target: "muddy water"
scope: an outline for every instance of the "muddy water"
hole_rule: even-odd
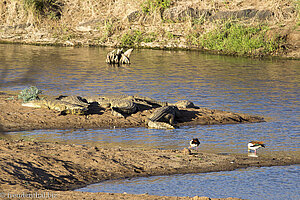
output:
[[[178,51],[136,50],[132,53],[131,66],[110,66],[104,63],[106,54],[110,49],[92,48],[46,47],[11,45],[1,45],[0,46],[0,68],[2,90],[19,90],[34,84],[46,94],[59,95],[64,94],[83,95],[119,93],[126,94],[138,94],[155,98],[160,100],[174,102],[178,100],[187,99],[192,101],[197,105],[206,107],[245,113],[263,115],[268,123],[250,124],[185,127],[175,130],[149,130],[144,128],[130,129],[73,130],[41,131],[24,132],[19,134],[40,139],[50,138],[54,140],[63,140],[78,143],[101,143],[108,146],[129,146],[133,145],[160,148],[182,148],[188,146],[188,140],[193,137],[199,137],[202,143],[200,149],[213,152],[245,152],[247,142],[251,140],[261,140],[266,142],[267,147],[263,152],[290,150],[299,150],[299,108],[300,61],[264,60],[207,55],[199,52]]]
[[[184,127],[174,130],[149,130],[144,128],[87,130],[60,130],[52,131],[40,130],[36,131],[12,133],[10,134],[30,139],[61,141],[69,143],[90,144],[95,143],[113,147],[119,146],[181,149],[187,146],[189,140],[193,137],[198,137],[201,142],[200,151],[215,152],[229,152],[246,153],[247,142],[251,140],[260,140],[265,141],[267,148],[259,150],[259,154],[271,154],[275,151],[299,151],[300,134],[300,108],[299,104],[300,61],[264,60],[207,55],[199,52],[179,51],[137,50],[133,52],[130,66],[109,66],[104,63],[106,54],[110,49],[93,48],[45,47],[10,45],[0,44],[0,85],[2,90],[20,90],[34,84],[46,94],[57,95],[83,95],[120,93],[125,94],[139,94],[165,101],[174,102],[178,100],[187,99],[192,101],[199,106],[245,113],[263,115],[268,122],[255,124],[221,125]],[[238,176],[246,176],[247,171]]]

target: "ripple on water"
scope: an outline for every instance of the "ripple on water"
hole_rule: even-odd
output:
[[[281,199],[290,200],[300,199],[300,165],[291,165],[293,166],[288,166],[253,168],[242,169],[233,171],[223,172],[217,172],[197,174],[191,174],[167,176],[157,176],[145,178],[135,178],[124,180],[107,181],[97,184],[90,185],[84,188],[79,189],[76,191],[91,192],[102,192],[121,193],[126,192],[132,194],[140,194],[147,193],[151,195],[170,196],[208,196],[212,198],[220,198],[235,197],[254,200],[283,200]]]

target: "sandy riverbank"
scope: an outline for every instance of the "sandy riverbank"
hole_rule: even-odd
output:
[[[187,197],[178,198],[176,197],[162,197],[145,194],[141,195],[97,193],[88,193],[69,191],[90,184],[106,180],[144,176],[210,172],[215,171],[225,171],[255,166],[255,167],[298,164],[300,163],[299,157],[295,154],[280,154],[255,158],[244,155],[228,155],[205,153],[193,151],[191,155],[186,154],[181,150],[136,149],[132,148],[103,148],[99,146],[68,145],[56,143],[35,142],[20,140],[8,140],[4,139],[0,141],[0,172],[1,190],[2,194],[38,193],[41,194],[47,192],[61,199],[166,199],[191,199]],[[193,199],[203,199],[194,197]]]
[[[63,115],[56,111],[40,108],[30,108],[21,106],[22,101],[17,99],[17,92],[0,92],[0,107],[1,111],[0,118],[1,127],[0,154],[0,169],[1,195],[5,197],[14,194],[45,194],[64,199],[169,199],[192,199],[187,197],[162,197],[145,194],[141,195],[75,192],[71,190],[95,183],[106,180],[145,176],[208,172],[233,170],[239,168],[299,164],[300,160],[294,153],[264,156],[255,158],[244,155],[229,155],[195,152],[188,154],[181,150],[168,150],[133,148],[104,148],[100,146],[89,146],[9,139],[6,131],[16,131],[38,129],[60,129],[77,128],[132,127],[145,126],[145,120],[153,110],[140,111],[126,118],[114,117],[109,110],[101,110],[101,112],[85,116]],[[183,120],[177,125],[188,124],[216,124],[262,122],[262,117],[233,113],[225,111],[211,110],[203,108],[197,109],[183,109]],[[209,199],[206,197],[195,197],[193,199]]]

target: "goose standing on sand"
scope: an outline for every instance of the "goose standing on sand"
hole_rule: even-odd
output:
[[[252,141],[248,143],[248,151],[249,153],[253,153],[253,150],[256,156],[256,150],[262,147],[266,148],[265,147],[265,146],[264,142],[260,141]]]
[[[198,151],[198,147],[200,144],[200,140],[199,142],[198,138],[192,138],[194,139],[190,140],[190,141],[189,145],[190,144],[189,148],[197,147],[196,148],[197,152]]]

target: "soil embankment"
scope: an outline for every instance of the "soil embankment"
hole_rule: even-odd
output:
[[[74,1],[66,0],[43,1],[23,1],[5,0],[0,2],[0,42],[51,45],[80,46],[106,46],[111,47],[122,46],[127,47],[132,46],[136,47],[157,48],[209,50],[217,53],[239,55],[262,56],[268,55],[300,59],[299,2],[294,0],[254,1],[227,1],[175,0],[153,1],[145,0],[141,1],[133,0],[118,1],[112,0],[99,1],[81,0]]]

